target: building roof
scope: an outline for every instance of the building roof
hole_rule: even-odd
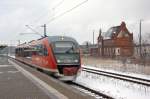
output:
[[[125,22],[123,22],[118,26],[116,26],[109,28],[107,32],[103,33],[102,34],[103,38],[106,39],[111,39],[114,35],[118,35],[118,33],[122,30],[123,30],[130,34],[127,28],[126,29],[126,25]]]
[[[112,35],[118,33],[120,29],[120,26],[116,26],[112,27],[106,32],[101,35],[105,38],[103,39],[108,39],[112,38]]]

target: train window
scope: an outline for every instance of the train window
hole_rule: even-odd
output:
[[[26,48],[24,48],[24,57],[31,58],[32,54],[32,48],[30,47]]]
[[[43,54],[43,48],[42,44],[38,45],[37,46],[38,54],[42,56]]]
[[[38,55],[43,56],[47,56],[48,54],[48,52],[46,46],[44,46],[41,44],[40,44],[36,46],[36,51]]]
[[[42,46],[41,44],[37,45],[32,45],[31,52],[32,50],[31,54],[34,55],[43,55],[42,52],[43,47]]]
[[[32,45],[32,49],[31,47],[32,51],[32,55],[37,55],[38,53],[37,46],[36,45]]]
[[[19,54],[18,51],[19,53],[18,48],[16,48],[15,51],[16,56],[20,55]]]
[[[20,48],[20,56],[23,57],[24,57],[24,50],[23,52],[24,48]]]
[[[44,56],[48,56],[48,52],[46,46],[44,46],[43,53]]]

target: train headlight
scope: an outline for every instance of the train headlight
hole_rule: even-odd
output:
[[[78,60],[74,60],[74,62],[80,62]]]
[[[60,63],[62,61],[58,59],[57,62]]]

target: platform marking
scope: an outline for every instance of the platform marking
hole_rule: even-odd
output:
[[[17,73],[21,71],[19,71],[6,71],[9,73]]]
[[[0,72],[1,75],[3,72]]]
[[[42,87],[44,87],[45,90],[46,88],[49,92],[50,93],[54,94],[54,96],[55,94],[58,99],[68,99],[68,98],[59,92],[55,89],[50,86],[46,83],[35,76],[29,72],[18,65],[12,61],[10,60],[8,60],[12,65],[16,67],[16,69],[17,69],[25,76],[29,79],[34,82],[34,84],[38,85],[37,84],[37,83],[41,86],[37,86],[43,89]]]
[[[0,65],[0,67],[12,67],[12,65]]]

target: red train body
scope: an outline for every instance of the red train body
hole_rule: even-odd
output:
[[[60,79],[65,80],[71,81],[75,79],[81,67],[81,63],[80,56],[79,46],[75,39],[71,38],[72,37],[53,36],[50,36],[43,38],[29,42],[30,43],[25,43],[18,46],[17,45],[15,57],[19,60],[29,64],[36,67],[36,68],[41,69],[58,76]]]

